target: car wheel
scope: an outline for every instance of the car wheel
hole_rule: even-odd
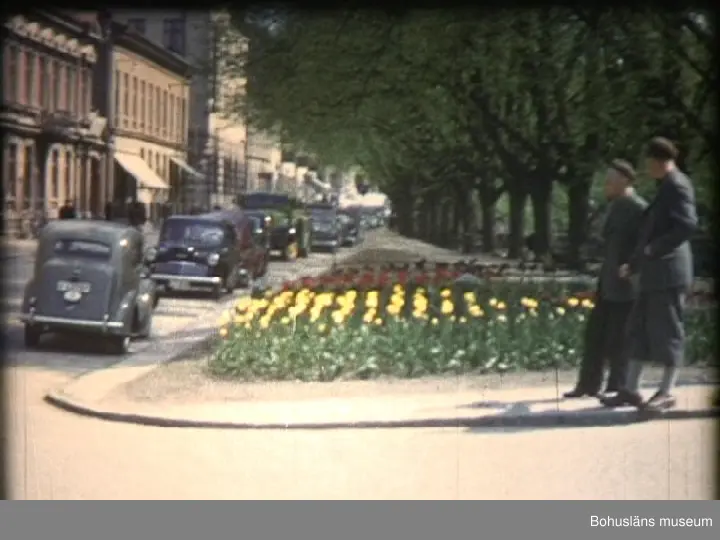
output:
[[[152,313],[148,313],[148,319],[143,329],[139,334],[139,337],[143,339],[147,339],[150,337],[152,330]]]
[[[233,277],[229,275],[225,277],[224,282],[224,291],[228,294],[232,294],[236,287],[237,282],[239,279],[237,276],[237,269]]]
[[[129,351],[131,341],[130,336],[112,336],[109,341],[110,348],[113,354],[122,355],[127,354]]]
[[[34,348],[38,346],[40,342],[41,335],[41,331],[37,328],[33,326],[26,324],[24,328],[24,343],[26,347],[30,348]]]
[[[211,294],[212,299],[216,301],[221,299],[223,295],[223,286],[221,285],[214,285]]]

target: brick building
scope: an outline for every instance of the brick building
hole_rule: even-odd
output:
[[[97,56],[99,36],[77,20],[55,10],[26,10],[22,15],[8,16],[4,21],[5,39],[3,45],[3,103],[0,119],[3,130],[3,211],[7,233],[26,235],[30,213],[42,213],[52,218],[66,199],[73,199],[80,211],[100,212],[105,195],[101,163],[105,156],[103,137],[105,121],[92,111],[92,75]]]

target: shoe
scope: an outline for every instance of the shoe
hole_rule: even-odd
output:
[[[615,396],[601,396],[599,399],[602,405],[608,408],[616,408],[626,406],[631,406],[639,409],[643,408],[644,404],[642,397],[638,393],[625,390],[620,390]]]
[[[580,388],[576,388],[563,394],[563,397],[569,399],[579,398],[586,397],[596,397],[598,392],[588,392]]]
[[[676,407],[676,398],[669,394],[658,392],[647,401],[644,408],[651,412],[660,412]]]

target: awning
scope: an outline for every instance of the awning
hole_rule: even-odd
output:
[[[175,157],[170,157],[170,160],[177,166],[181,169],[188,174],[197,178],[204,178],[203,174],[191,167],[184,161],[182,159]]]
[[[143,159],[136,155],[120,153],[119,152],[114,154],[116,160],[122,168],[134,177],[138,183],[138,187],[161,190],[169,190],[169,186],[151,169]]]

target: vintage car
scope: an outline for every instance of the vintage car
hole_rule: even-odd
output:
[[[338,216],[341,228],[341,237],[342,245],[351,247],[362,243],[364,236],[364,230],[362,216],[362,210],[358,207],[346,207],[338,210]]]
[[[310,214],[311,232],[312,232],[311,243],[313,249],[326,249],[333,253],[342,245],[342,231],[336,206],[331,203],[313,203],[306,206]]]
[[[60,220],[47,223],[39,237],[33,275],[25,289],[21,315],[24,325],[24,338],[26,347],[37,347],[43,334],[77,332],[96,336],[106,341],[116,354],[126,354],[132,337],[150,337],[153,310],[157,303],[155,287],[143,263],[143,235],[136,229],[123,224],[104,221]]]
[[[262,211],[270,215],[270,249],[279,253],[284,260],[294,260],[298,257],[308,257],[311,250],[311,229],[309,225],[309,218],[302,204],[297,200],[283,194],[260,192],[254,192],[238,196],[238,205],[245,211]]]
[[[215,299],[220,299],[225,292],[230,293],[239,286],[249,287],[254,279],[262,276],[267,272],[269,260],[263,231],[257,226],[257,222],[236,209],[197,215],[178,215],[167,218],[161,229],[157,245],[147,250],[146,259],[150,269],[150,276],[163,293],[209,290]]]

